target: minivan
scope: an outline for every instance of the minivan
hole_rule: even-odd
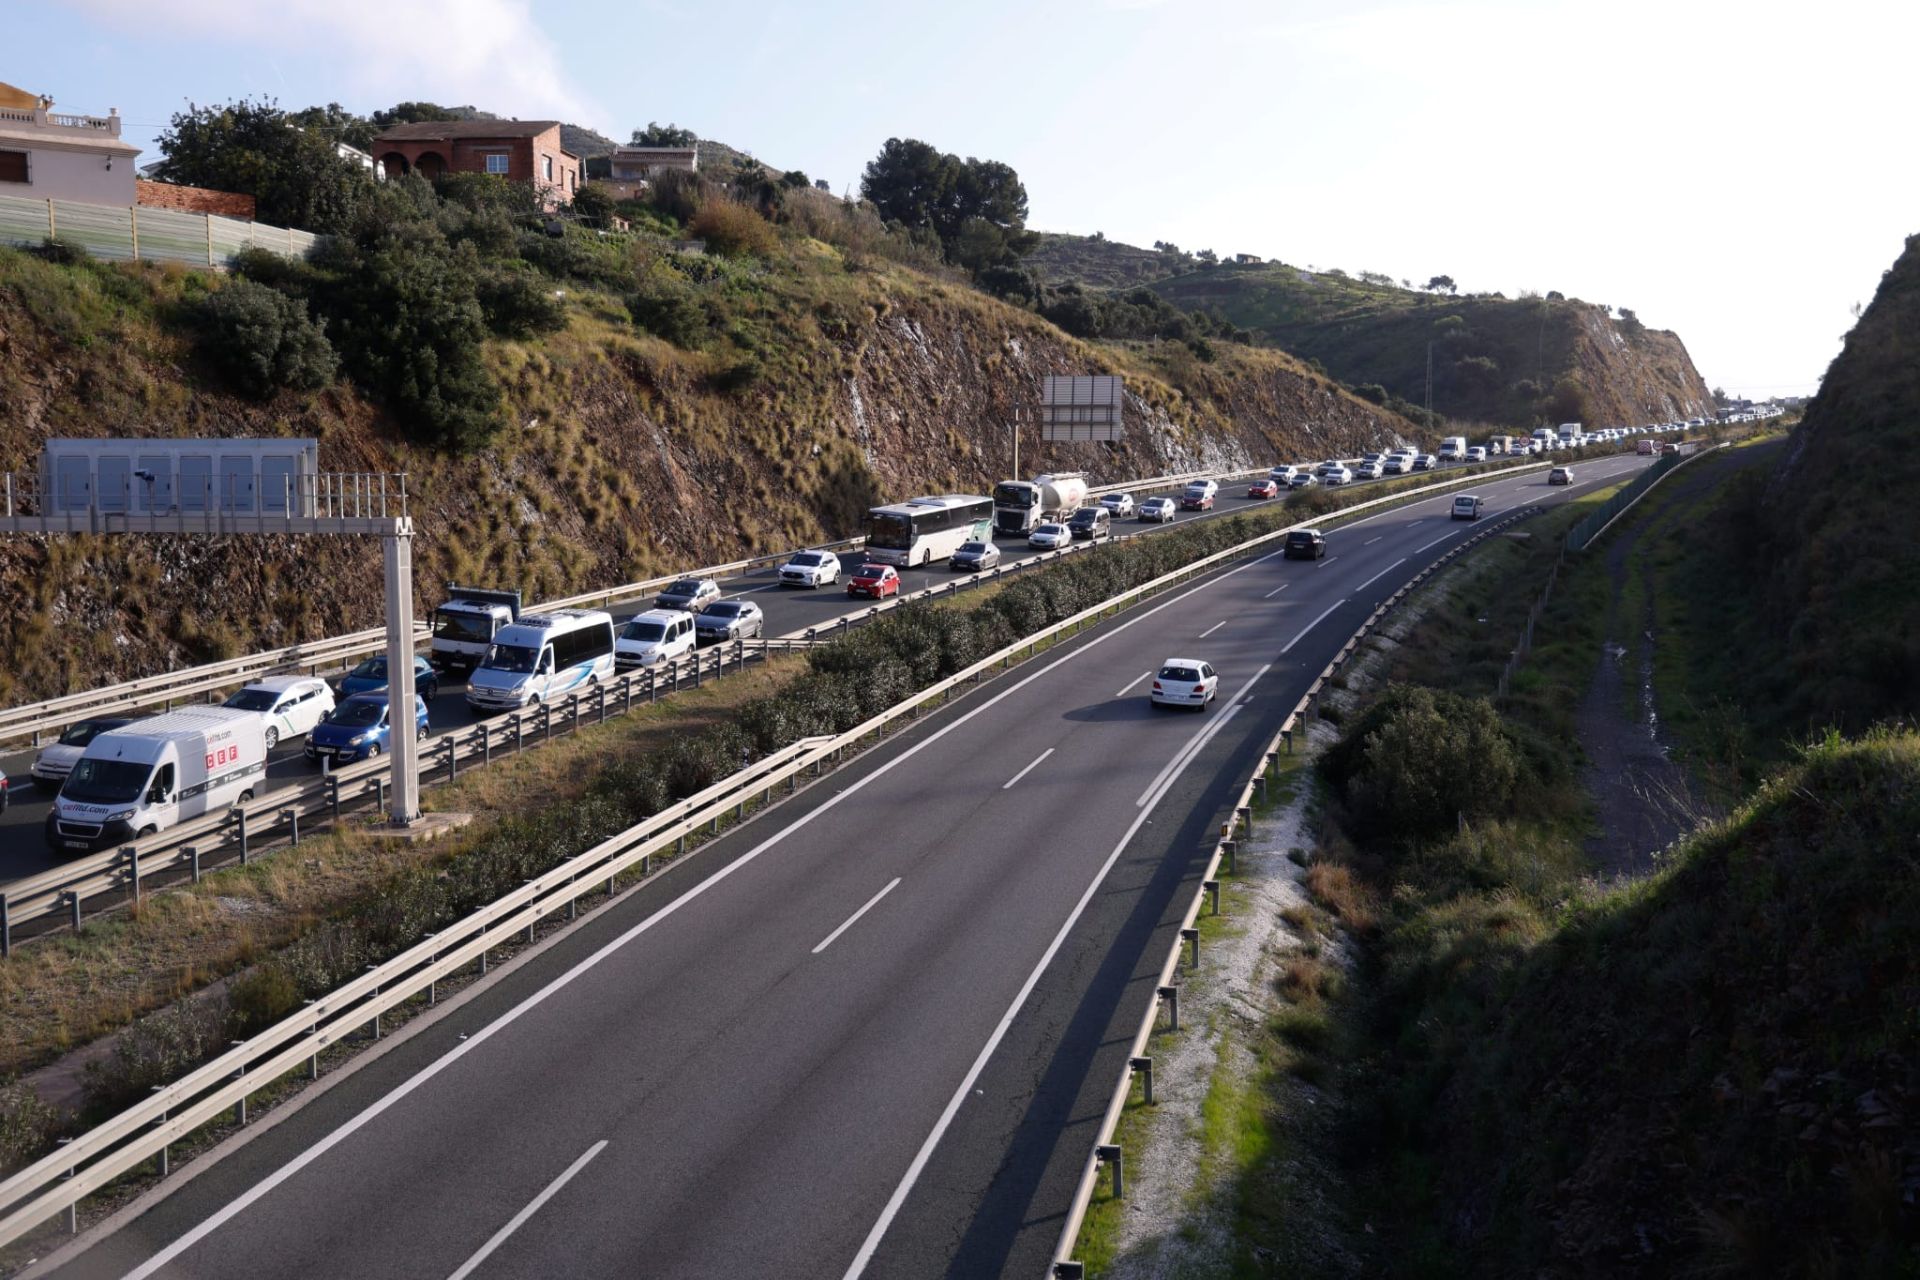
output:
[[[1104,507],[1082,507],[1067,521],[1074,540],[1097,540],[1110,537],[1111,513]]]
[[[1288,531],[1283,547],[1283,559],[1322,559],[1326,553],[1325,537],[1319,529],[1310,528]]]
[[[1450,517],[1456,520],[1477,520],[1482,514],[1483,503],[1480,497],[1473,495],[1459,495],[1454,498]]]
[[[1188,484],[1182,494],[1181,503],[1182,509],[1195,510],[1205,510],[1213,507],[1218,488],[1217,482],[1210,480],[1201,480]]]
[[[617,670],[626,671],[655,665],[687,655],[695,648],[695,620],[692,614],[681,610],[651,609],[634,616],[618,632],[615,645],[615,662]]]

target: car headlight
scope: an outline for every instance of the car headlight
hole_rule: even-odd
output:
[[[111,813],[106,816],[105,821],[112,822],[126,821],[130,820],[135,816],[135,809],[130,808],[125,810]]]
[[[348,741],[347,745],[356,747],[362,745],[367,741],[368,735],[363,733],[352,736]]]

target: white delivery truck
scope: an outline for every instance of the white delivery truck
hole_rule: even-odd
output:
[[[995,534],[1026,535],[1042,523],[1063,522],[1087,502],[1089,487],[1083,472],[1064,472],[1038,475],[1030,482],[1010,480],[995,485],[993,496]]]
[[[542,614],[529,614],[498,632],[485,661],[472,672],[465,697],[470,708],[483,715],[501,711],[517,711],[528,706],[553,701],[613,677],[615,670],[615,638],[611,615],[599,610],[557,610]]]
[[[522,601],[519,590],[473,588],[448,583],[449,598],[434,610],[430,658],[435,668],[443,672],[460,671],[469,672],[483,661],[498,631],[519,619]]]
[[[1556,437],[1552,429],[1544,427],[1533,429],[1531,436],[1534,443],[1538,446],[1540,451],[1550,450],[1556,443]]]
[[[1459,462],[1465,460],[1468,447],[1465,438],[1456,436],[1444,438],[1439,447],[1438,456],[1441,462]]]
[[[264,779],[267,762],[264,719],[254,713],[223,707],[181,708],[101,734],[91,741],[65,781],[44,823],[47,844],[58,853],[83,853],[137,840],[201,815],[252,799]]]
[[[1584,433],[1583,424],[1579,422],[1561,423],[1557,429],[1559,442],[1564,446],[1571,446],[1579,440]]]

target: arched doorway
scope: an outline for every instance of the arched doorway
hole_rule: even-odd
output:
[[[398,151],[390,151],[378,158],[380,164],[384,167],[384,171],[387,176],[402,176],[409,172],[411,167],[404,154]]]
[[[414,162],[414,168],[423,176],[430,180],[436,179],[447,171],[447,164],[444,158],[437,153],[429,151],[421,153]]]

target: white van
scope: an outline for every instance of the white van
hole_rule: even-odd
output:
[[[1458,462],[1464,460],[1467,452],[1467,445],[1464,437],[1448,437],[1443,439],[1439,447],[1438,456],[1441,462]]]
[[[692,652],[695,646],[695,618],[692,613],[680,610],[651,609],[634,616],[619,631],[615,644],[615,665],[618,670],[624,671],[656,665],[681,657]]]
[[[615,669],[615,644],[612,618],[601,610],[557,610],[549,613],[523,615],[518,622],[498,630],[484,662],[474,671],[468,682],[466,701],[477,713],[517,710],[561,697],[611,677]]]
[[[192,707],[179,709],[101,734],[92,740],[67,777],[45,821],[48,847],[63,853],[89,852],[136,840],[192,818],[252,799],[264,776],[267,762],[266,725],[257,714],[221,707]]]
[[[1571,445],[1584,435],[1583,424],[1579,422],[1561,423],[1557,429],[1558,438],[1562,444]]]

